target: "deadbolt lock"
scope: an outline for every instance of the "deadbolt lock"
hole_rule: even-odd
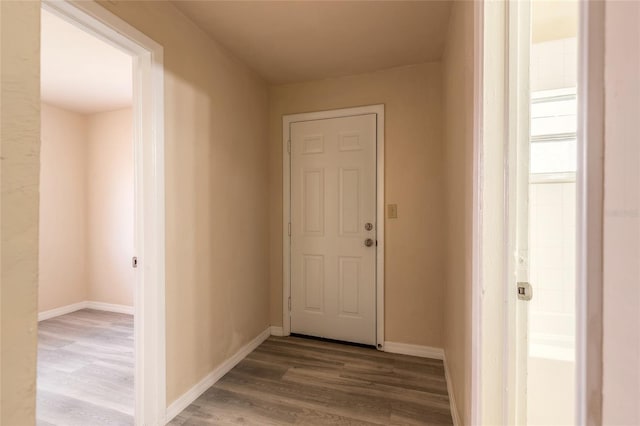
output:
[[[365,230],[370,231],[373,229],[373,224],[371,223],[366,223],[365,226]]]

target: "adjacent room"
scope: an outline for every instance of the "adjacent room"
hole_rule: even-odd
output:
[[[528,327],[527,418],[529,424],[575,424],[576,314],[576,246],[577,200],[576,196],[578,87],[577,52],[578,8],[576,3],[561,3],[537,2],[532,9],[532,41],[530,54],[531,128],[529,202],[529,255],[530,275],[535,294],[529,309]]]
[[[99,424],[92,418],[109,420],[113,424],[133,424],[134,404],[134,287],[135,277],[132,261],[134,254],[134,216],[132,120],[132,62],[131,57],[44,8],[42,12],[41,85],[41,110],[40,227],[39,242],[37,420],[39,425]]]

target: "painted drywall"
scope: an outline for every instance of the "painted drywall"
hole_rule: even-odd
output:
[[[268,210],[268,101],[267,87],[263,80],[231,55],[185,17],[170,2],[122,2],[100,1],[102,5],[153,39],[164,47],[165,85],[166,283],[167,405],[172,402],[269,326],[268,237],[269,233]]]
[[[88,300],[113,304],[133,306],[135,275],[131,260],[134,255],[134,197],[133,130],[132,125],[133,115],[131,107],[119,110],[94,114],[87,117],[86,131],[86,235]]]
[[[38,230],[40,126],[39,72],[40,14],[40,1],[19,2],[1,1],[0,9],[0,217],[0,425],[29,425],[35,422],[35,398],[37,323]]]
[[[534,43],[538,43],[570,37],[576,36],[578,29],[578,21],[577,19],[580,0],[563,0],[559,1],[539,0],[533,0],[531,4],[532,32],[531,36]]]
[[[87,173],[87,132],[86,119],[83,115],[42,103],[41,108],[40,198],[39,219],[40,223],[39,248],[38,313],[87,300],[88,293],[87,276],[87,217],[86,213]]]
[[[474,79],[473,2],[457,1],[453,3],[443,61],[444,139],[445,143],[444,157],[446,197],[444,206],[446,211],[445,232],[446,261],[444,298],[443,343],[459,418],[463,424],[470,424],[471,358],[471,303],[472,255],[473,171],[473,126],[474,102],[473,85]]]
[[[41,114],[42,126],[40,210],[38,313],[80,302],[87,301],[133,306],[135,276],[131,264],[133,254],[133,165],[132,112],[130,108],[116,111],[85,115],[43,103]]]
[[[132,101],[132,57],[109,43],[87,32],[52,12],[42,9],[41,22],[41,98],[43,102],[65,109],[85,114],[116,110],[130,106]]]
[[[442,207],[444,198],[441,94],[441,68],[439,63],[428,63],[360,75],[270,87],[270,191],[270,243],[271,325],[282,325],[282,124],[282,116],[287,114],[326,110],[374,104],[385,104],[385,202],[398,205],[398,219],[385,219],[385,340],[436,347],[442,347],[443,260],[444,230],[442,224],[445,219]]]
[[[602,424],[615,425],[640,424],[640,328],[640,199],[640,130],[637,125],[640,114],[640,15],[640,2],[607,1],[605,17],[605,107],[604,204],[603,303],[603,401]]]
[[[273,84],[283,84],[358,74],[396,67],[440,60],[450,9],[450,1],[406,1],[400,2],[378,1],[373,2],[347,1],[179,1],[175,5],[195,22]]]

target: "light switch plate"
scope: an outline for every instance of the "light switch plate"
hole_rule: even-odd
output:
[[[394,219],[398,217],[397,206],[397,204],[388,204],[387,207],[387,217],[391,219]]]

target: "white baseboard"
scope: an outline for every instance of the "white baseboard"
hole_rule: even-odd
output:
[[[270,329],[270,334],[273,336],[282,336],[284,335],[283,328],[284,327],[276,326],[271,326]]]
[[[401,354],[434,359],[443,360],[444,358],[444,352],[442,348],[438,348],[426,346],[394,342],[385,341],[383,350],[386,352]]]
[[[91,309],[125,314],[134,315],[134,307],[132,306],[106,303],[93,301],[86,301],[87,304],[86,308]]]
[[[165,422],[168,423],[194,401],[203,393],[214,384],[271,335],[271,327],[270,326],[251,341],[241,348],[232,356],[219,365],[198,383],[173,402],[167,409]]]
[[[458,413],[453,390],[453,385],[450,374],[445,354],[443,361],[444,363],[445,376],[450,405],[451,413],[454,426],[458,426],[461,425]]]
[[[79,310],[87,308],[87,302],[85,301],[80,302],[68,305],[45,311],[38,313],[38,321],[41,321],[53,318],[59,316],[74,312]]]
[[[83,309],[91,309],[111,312],[128,314],[133,315],[134,313],[134,307],[125,305],[111,304],[93,301],[84,301],[72,304],[71,304],[38,313],[38,321],[42,321],[77,311]]]

